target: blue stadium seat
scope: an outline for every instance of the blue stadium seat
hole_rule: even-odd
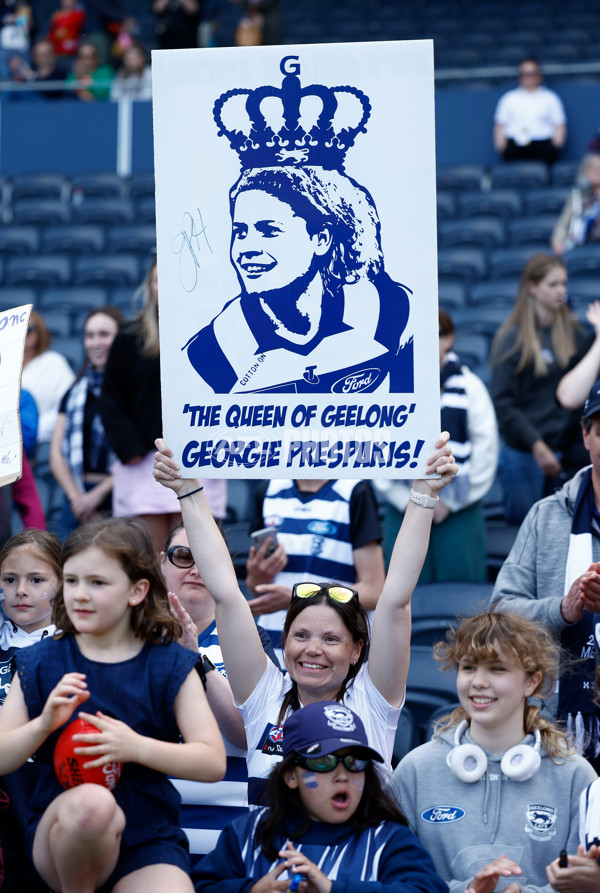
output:
[[[472,368],[486,363],[488,359],[490,344],[490,339],[485,334],[465,331],[464,327],[462,324],[459,330],[457,328],[454,346],[453,348],[460,357],[463,363]]]
[[[24,199],[54,199],[66,202],[69,192],[69,184],[66,176],[60,173],[29,173],[15,176],[12,181],[10,192],[12,201]]]
[[[73,177],[72,182],[72,190],[76,195],[79,190],[83,193],[86,199],[91,198],[121,198],[124,194],[124,184],[122,178],[114,172],[100,172],[96,173],[79,174]]]
[[[127,198],[86,198],[81,204],[73,207],[72,212],[72,220],[84,224],[103,224],[109,226],[114,226],[132,223],[134,219],[133,203]]]
[[[497,217],[481,216],[439,222],[438,231],[439,244],[443,247],[449,247],[463,245],[470,245],[493,248],[503,245],[506,238],[505,229],[503,221]]]
[[[129,187],[129,196],[133,199],[139,199],[143,197],[149,197],[154,198],[155,192],[155,180],[153,172],[132,174]]]
[[[470,305],[457,309],[453,317],[456,329],[461,333],[475,335],[485,335],[489,347],[496,332],[508,317],[512,308],[508,305],[497,304]],[[484,364],[488,361],[488,354],[483,355],[481,346],[475,342],[476,353],[473,353],[473,347],[470,347],[474,365],[470,368]]]
[[[543,162],[533,161],[514,161],[494,166],[491,171],[491,181],[493,189],[542,187],[549,182],[549,173],[547,165]]]
[[[37,307],[43,314],[49,311],[59,311],[78,314],[82,311],[85,313],[94,308],[108,303],[106,289],[101,287],[83,287],[79,286],[60,288],[54,287],[42,289],[39,295]]]
[[[438,294],[439,304],[448,312],[452,315],[454,309],[465,305],[466,299],[466,289],[464,284],[454,281],[445,281],[442,277],[438,283]]]
[[[434,658],[431,646],[413,645],[410,649],[410,662],[408,674],[406,694],[406,704],[410,710],[415,722],[417,732],[414,746],[425,742],[428,719],[434,711],[440,707],[456,703],[456,674],[452,670],[443,672]]]
[[[575,304],[585,304],[586,307],[590,302],[600,299],[600,278],[596,275],[591,277],[581,276],[576,276],[568,285],[568,292],[570,300]]]
[[[152,224],[134,224],[126,227],[121,226],[111,228],[108,233],[107,238],[107,251],[115,253],[126,252],[130,251],[149,256],[156,251],[156,227]]]
[[[595,243],[574,248],[565,257],[569,277],[588,274],[594,272],[600,272],[600,243]]]
[[[136,201],[135,212],[135,220],[139,223],[146,223],[150,224],[155,223],[155,218],[156,214],[155,209],[155,201],[153,197],[143,197]]]
[[[396,730],[391,761],[392,768],[395,768],[401,760],[413,748],[413,741],[415,733],[414,720],[409,708],[405,704],[401,712]]]
[[[36,304],[36,289],[29,287],[9,287],[7,288],[0,288],[0,311],[4,311],[16,307],[28,304]]]
[[[52,347],[64,355],[72,367],[73,371],[78,372],[82,366],[84,361],[84,351],[82,338],[80,334],[67,337],[62,337],[53,339]]]
[[[42,234],[42,251],[49,253],[59,252],[73,254],[88,254],[101,253],[105,247],[105,236],[103,227],[96,225],[81,225],[80,224],[58,227],[46,227]]]
[[[580,160],[572,161],[559,161],[553,166],[552,177],[552,182],[557,186],[573,187],[575,184],[580,164]]]
[[[550,186],[537,189],[528,190],[524,193],[523,200],[525,213],[530,214],[540,214],[553,213],[558,217],[570,193],[570,189],[565,186]]]
[[[512,245],[527,245],[545,243],[549,246],[550,238],[556,222],[557,218],[555,214],[544,214],[522,218],[508,223],[509,240]]]
[[[23,225],[32,224],[55,225],[70,223],[71,215],[70,207],[57,199],[22,199],[13,203],[12,212],[12,223]]]
[[[44,313],[44,321],[53,338],[53,342],[58,339],[70,338],[73,333],[71,316],[63,310],[49,310]]]
[[[140,265],[137,256],[125,254],[119,255],[101,255],[94,257],[82,257],[74,259],[73,279],[74,285],[87,285],[97,283],[104,283],[116,285],[137,285],[140,279]]]
[[[444,220],[451,219],[455,213],[455,202],[454,195],[449,192],[444,192],[438,191],[436,200],[437,204],[437,214],[438,220]]]
[[[9,285],[27,284],[48,285],[68,285],[71,279],[71,266],[69,257],[57,255],[40,255],[38,256],[28,256],[9,258],[6,263],[4,281]]]
[[[490,278],[520,275],[524,266],[532,255],[539,252],[549,252],[548,244],[541,244],[537,246],[530,245],[496,249],[490,253],[489,261],[490,263]]]
[[[141,296],[138,296],[137,300],[133,299],[137,289],[132,286],[126,287],[118,286],[111,288],[109,295],[109,303],[113,304],[119,308],[128,318],[141,310]],[[143,277],[140,274],[140,279]]]
[[[519,277],[508,277],[503,279],[487,281],[473,284],[469,291],[469,299],[468,303],[476,305],[501,305],[504,307],[512,307],[517,295],[519,284]]]
[[[438,251],[438,275],[460,280],[467,283],[478,278],[482,278],[486,275],[487,267],[485,252],[479,248],[464,248],[443,248]]]
[[[466,617],[487,609],[493,588],[492,583],[458,582],[435,582],[437,583],[420,584],[415,588],[411,602],[412,625],[411,634],[411,644],[430,645],[442,638],[449,625],[456,625],[457,617]]]
[[[522,205],[520,193],[512,188],[484,193],[468,193],[458,196],[458,205],[459,211],[463,216],[494,215],[505,217],[511,217],[520,213]]]
[[[34,226],[14,226],[8,225],[0,227],[0,254],[5,254],[10,256],[32,254],[39,250],[40,242],[40,237],[38,228]]]

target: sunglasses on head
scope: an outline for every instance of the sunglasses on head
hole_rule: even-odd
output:
[[[323,591],[333,600],[339,603],[345,604],[350,602],[354,598],[358,598],[358,592],[349,587],[338,585],[326,585],[310,582],[295,583],[292,590],[292,600],[297,599],[307,599],[312,597]]]
[[[188,568],[193,566],[195,562],[190,548],[180,545],[173,545],[167,550],[166,554],[169,561],[175,566],[181,568]]]
[[[316,773],[328,773],[334,770],[341,761],[344,766],[349,772],[354,773],[364,772],[366,768],[371,761],[368,759],[360,758],[352,754],[347,754],[342,756],[334,753],[326,755],[311,757],[298,757],[296,760],[296,765]]]

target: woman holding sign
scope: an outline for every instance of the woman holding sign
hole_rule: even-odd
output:
[[[257,802],[262,781],[281,754],[281,727],[288,713],[310,703],[323,700],[339,700],[358,713],[366,726],[370,744],[382,753],[388,769],[409,666],[410,622],[410,600],[425,557],[437,493],[452,480],[458,469],[447,443],[449,435],[442,433],[427,464],[426,478],[414,482],[411,498],[392,556],[386,581],[375,612],[371,643],[366,616],[355,591],[349,587],[298,582],[293,589],[292,600],[284,622],[283,643],[287,674],[283,676],[265,656],[249,606],[238,587],[235,572],[221,535],[212,518],[197,480],[182,480],[169,448],[159,439],[153,476],[177,494],[190,544],[198,569],[216,604],[215,615],[228,678],[245,723],[248,746],[249,802]],[[370,645],[368,664],[365,656]]]

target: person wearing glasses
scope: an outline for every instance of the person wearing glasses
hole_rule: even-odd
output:
[[[340,480],[308,479],[274,479],[260,484],[255,493],[254,511],[250,521],[250,530],[265,528],[273,530],[276,544],[269,537],[257,548],[251,547],[246,566],[246,584],[252,596],[249,607],[259,622],[270,634],[275,647],[279,648],[286,609],[290,606],[293,583],[299,579],[344,582],[358,590],[362,606],[369,612],[374,610],[385,579],[384,559],[381,544],[382,535],[377,502],[371,482],[345,478]]]
[[[383,754],[385,769],[390,770],[395,732],[403,700],[410,657],[410,600],[425,558],[437,494],[456,475],[457,467],[447,443],[449,436],[446,431],[437,439],[435,452],[429,457],[425,478],[415,482],[374,616],[371,637],[366,615],[355,590],[345,586],[306,582],[296,582],[284,623],[283,646],[287,674],[281,674],[265,656],[248,603],[241,592],[227,548],[209,510],[198,481],[181,478],[171,452],[163,439],[157,439],[154,478],[176,492],[197,567],[215,602],[215,616],[228,677],[235,700],[243,715],[248,747],[249,803],[256,803],[265,779],[274,763],[281,758],[282,724],[290,712],[315,701],[338,700],[359,714],[366,728],[369,742]]]
[[[197,893],[244,893],[252,891],[294,890],[328,893],[333,890],[387,893],[447,893],[447,885],[434,870],[432,859],[407,826],[406,818],[386,793],[373,763],[384,761],[379,752],[371,747],[359,715],[333,700],[308,705],[292,714],[283,725],[283,760],[272,769],[265,792],[265,809],[228,824],[219,838],[216,849],[201,862],[193,876]]]
[[[552,165],[558,158],[567,136],[566,119],[563,104],[556,93],[542,85],[542,72],[538,61],[532,57],[527,57],[519,64],[519,86],[503,95],[498,102],[495,113],[493,138],[495,148],[505,161],[520,160],[539,160]]]
[[[248,811],[247,798],[246,739],[241,714],[234,705],[230,686],[226,677],[223,658],[215,622],[215,604],[195,565],[184,526],[180,523],[173,528],[160,555],[160,564],[171,602],[184,630],[180,644],[193,650],[199,650],[201,662],[198,668],[204,683],[209,704],[215,716],[224,740],[227,757],[227,771],[223,781],[208,785],[175,779],[170,779],[182,797],[181,820],[190,843],[190,852],[193,858],[207,853],[212,849],[220,831],[226,823]],[[268,633],[258,626],[257,630],[266,654],[280,670]]]

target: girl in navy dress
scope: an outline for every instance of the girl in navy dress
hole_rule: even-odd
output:
[[[63,555],[63,582],[52,604],[58,633],[16,656],[17,672],[0,715],[0,775],[20,767],[33,753],[44,769],[31,800],[27,842],[36,869],[54,893],[92,893],[104,884],[115,893],[165,893],[192,893],[186,839],[179,826],[179,797],[166,774],[199,781],[218,781],[225,772],[225,755],[220,735],[195,668],[197,655],[175,643],[182,629],[170,610],[165,585],[147,533],[140,523],[123,519],[110,519],[78,528],[66,542]],[[63,791],[52,769],[53,750],[61,727],[77,715],[91,723],[98,731],[74,736],[84,769],[123,762],[122,776],[114,791],[89,782]]]

